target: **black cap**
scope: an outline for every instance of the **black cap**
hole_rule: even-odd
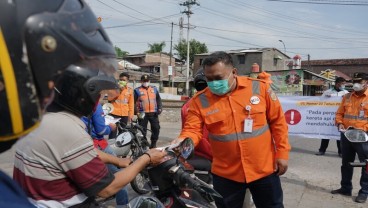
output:
[[[335,83],[339,83],[346,82],[346,80],[342,77],[337,77],[336,76]]]
[[[351,80],[355,81],[364,80],[368,80],[368,75],[365,73],[360,72],[356,72],[355,74],[354,72],[353,79]]]
[[[146,81],[147,80],[148,82],[149,78],[149,75],[142,75],[141,77],[141,81]]]

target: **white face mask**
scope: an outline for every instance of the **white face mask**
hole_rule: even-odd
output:
[[[364,88],[364,84],[358,83],[354,83],[353,86],[353,90],[356,91],[362,91]]]
[[[145,87],[148,87],[150,83],[151,82],[144,82],[141,84]]]

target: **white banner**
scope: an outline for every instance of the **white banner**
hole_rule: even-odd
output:
[[[280,96],[279,99],[281,103],[285,116],[287,122],[289,127],[289,136],[300,138],[327,139],[333,139],[340,140],[340,135],[335,124],[335,115],[338,108],[341,102],[342,97],[308,96],[294,96],[284,97]]]

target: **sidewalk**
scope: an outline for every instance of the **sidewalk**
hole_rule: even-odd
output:
[[[286,208],[368,208],[368,203],[363,204],[359,204],[353,201],[359,189],[360,168],[356,168],[354,171],[353,186],[354,184],[353,197],[349,197],[338,195],[333,195],[329,193],[333,189],[339,188],[340,178],[340,171],[341,159],[337,154],[336,146],[333,141],[327,149],[326,155],[322,156],[318,156],[314,155],[320,144],[320,140],[315,139],[303,139],[291,138],[290,142],[292,150],[289,156],[289,168],[286,174],[281,177],[284,194],[284,204]],[[160,138],[158,142],[159,146],[165,145],[179,135],[181,126],[181,122],[161,122],[161,127]],[[13,166],[13,150],[0,154],[0,169],[11,175]],[[129,191],[130,199],[137,195],[133,191]]]

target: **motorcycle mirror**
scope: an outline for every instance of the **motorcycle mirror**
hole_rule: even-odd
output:
[[[104,115],[108,115],[109,114],[114,110],[114,106],[110,103],[105,103],[102,107],[102,109],[104,113]]]
[[[144,120],[145,114],[144,112],[141,112],[137,115],[138,119],[142,120],[143,118]]]
[[[360,129],[349,129],[345,131],[344,134],[349,141],[352,142],[357,143],[368,142],[368,136],[366,132]]]
[[[192,140],[193,139],[187,138],[186,138],[180,143],[179,150],[180,152],[182,157],[187,160],[188,159],[193,155],[194,151],[194,144]]]

